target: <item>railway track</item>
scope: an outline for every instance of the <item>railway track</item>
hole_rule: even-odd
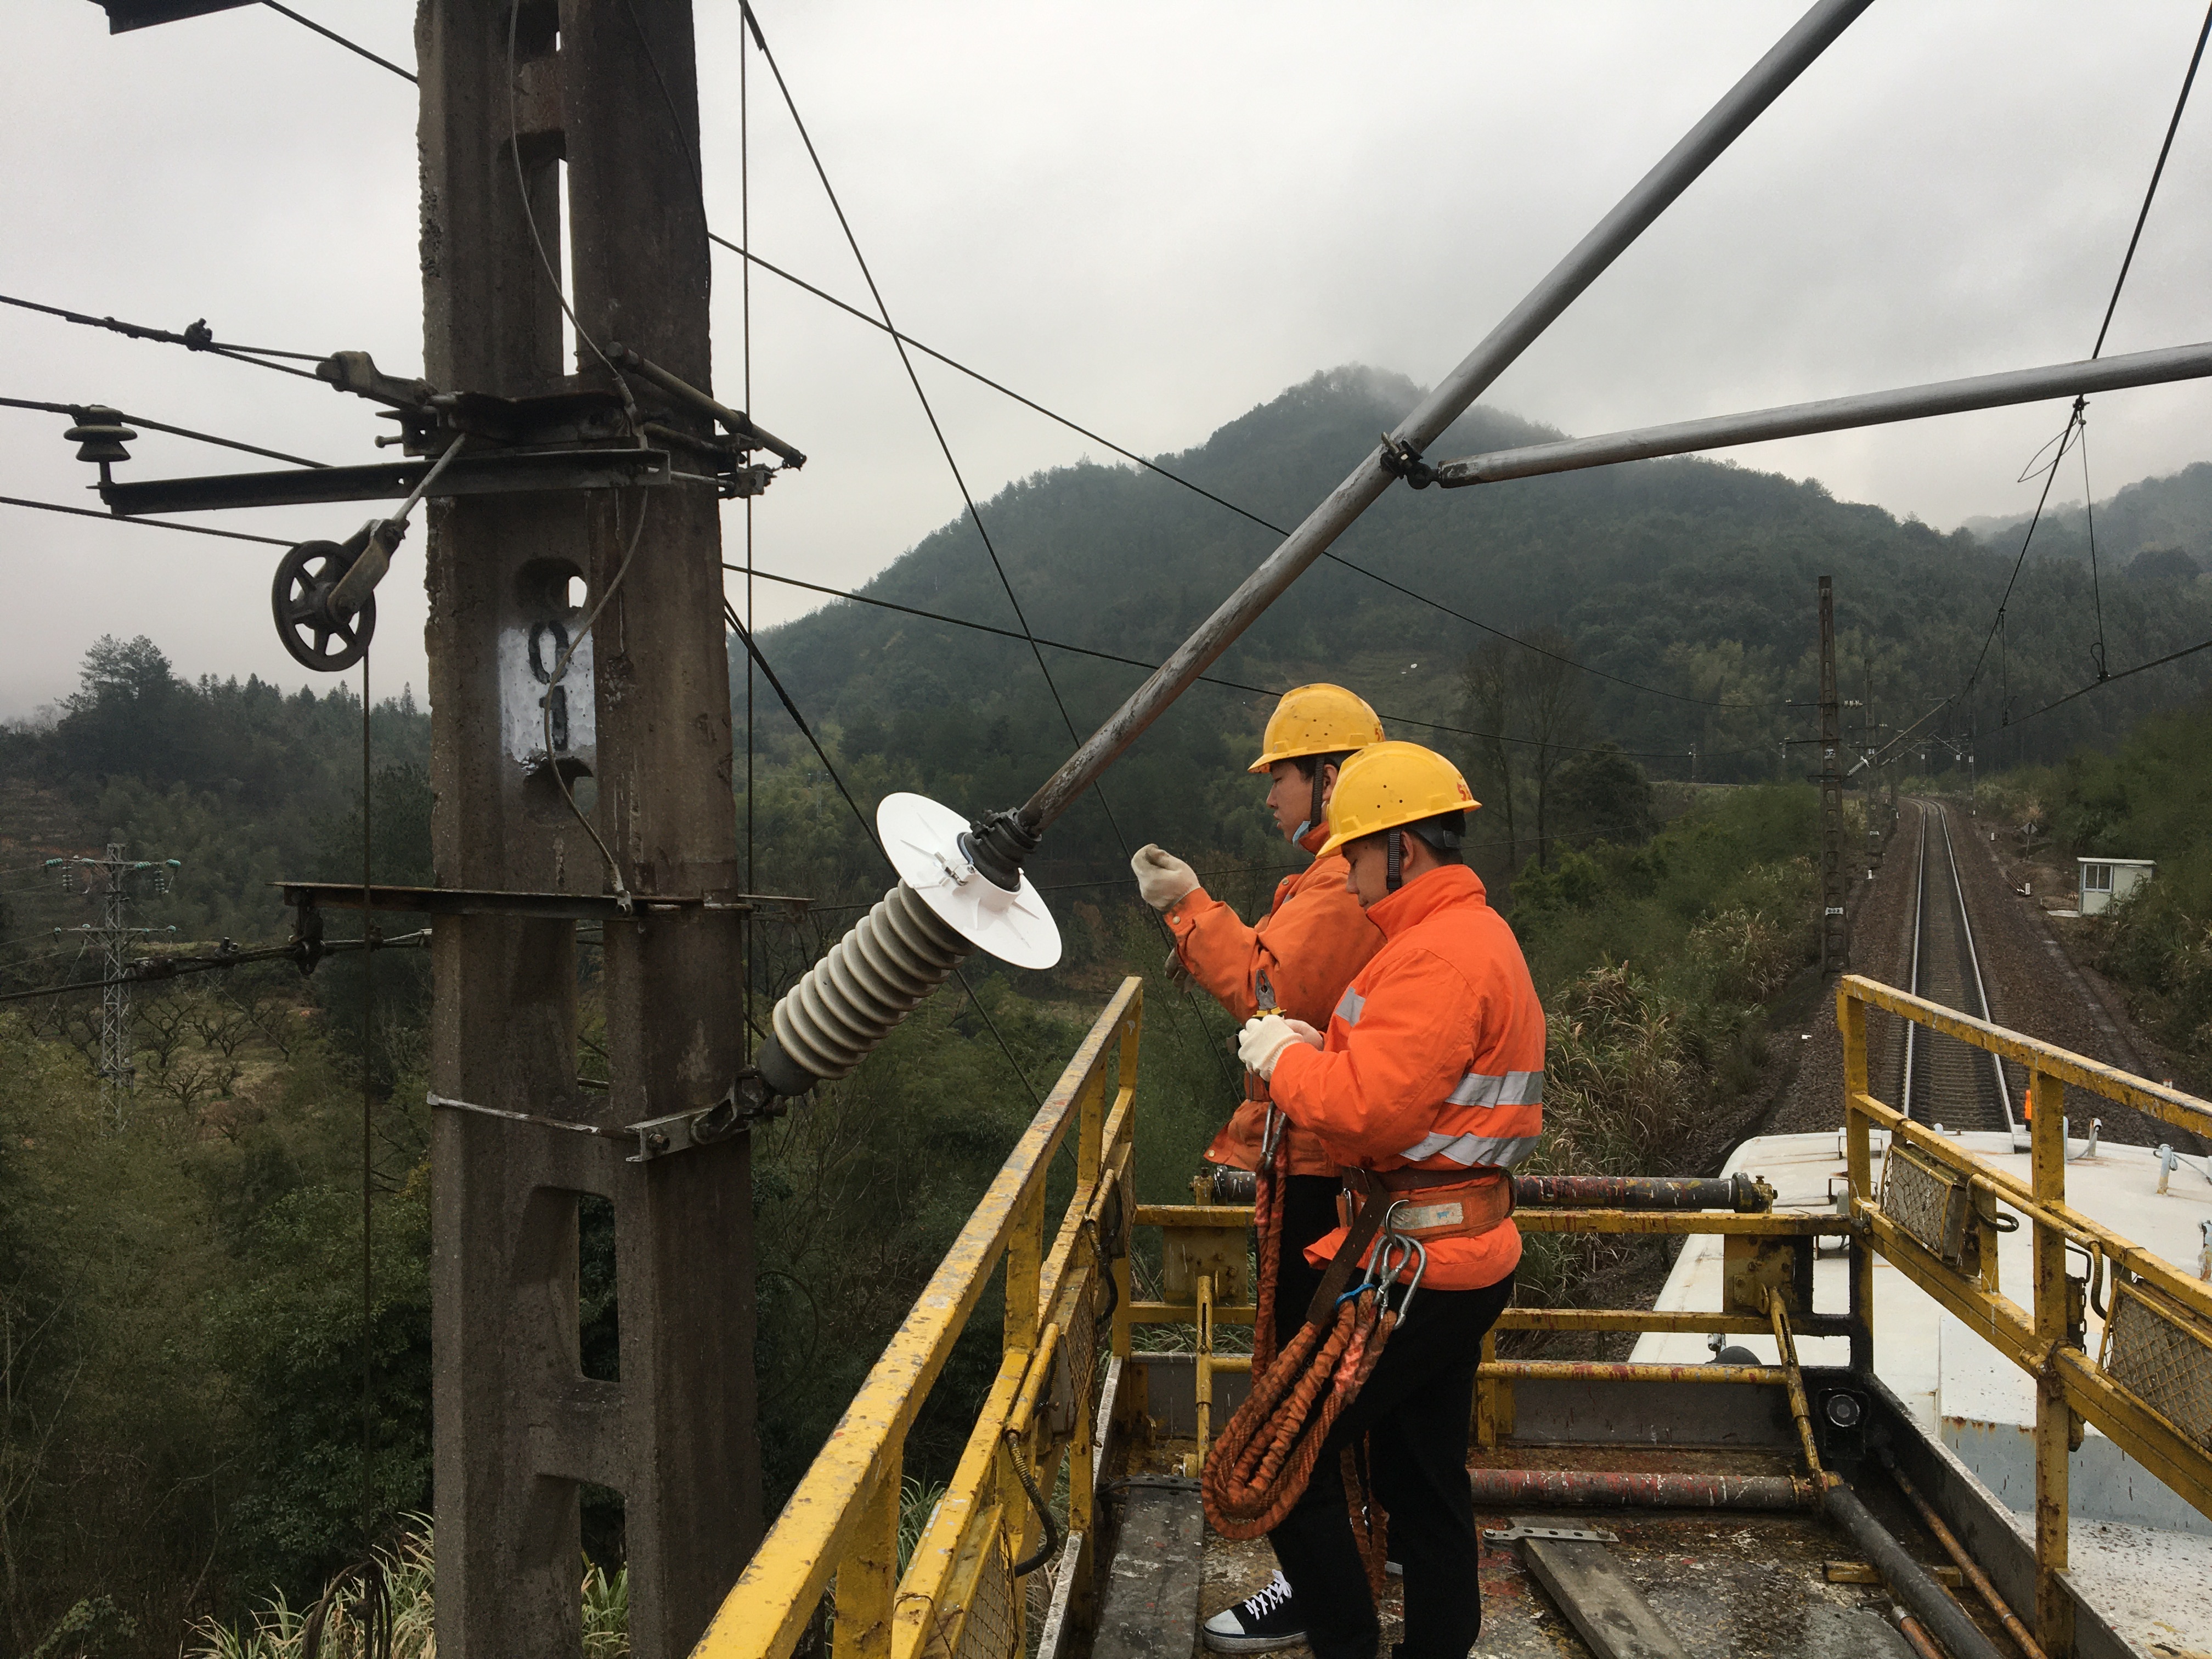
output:
[[[1948,809],[1939,804],[1920,802],[1909,986],[1915,994],[1986,1021],[1992,1018],[1984,971],[1960,877]],[[1916,1121],[1954,1130],[2008,1132],[2020,1121],[2014,1089],[1997,1058],[1950,1037],[1906,1024],[1899,1091],[1905,1111]]]

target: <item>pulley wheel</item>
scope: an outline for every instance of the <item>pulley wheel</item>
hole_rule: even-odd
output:
[[[272,610],[280,639],[293,659],[312,670],[326,672],[341,672],[358,663],[366,653],[375,628],[375,601],[372,593],[351,618],[339,618],[329,608],[330,595],[358,556],[357,550],[331,541],[317,540],[295,545],[281,560],[272,588]]]

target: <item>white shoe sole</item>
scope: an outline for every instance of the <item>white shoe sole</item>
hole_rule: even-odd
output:
[[[1264,1637],[1224,1634],[1202,1627],[1201,1635],[1205,1646],[1212,1651],[1231,1654],[1247,1654],[1273,1651],[1302,1644],[1306,1641],[1305,1632]]]

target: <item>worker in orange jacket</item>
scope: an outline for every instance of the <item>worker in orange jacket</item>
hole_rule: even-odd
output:
[[[1399,1659],[1462,1659],[1480,1635],[1479,1543],[1465,1471],[1474,1377],[1481,1341],[1510,1298],[1521,1240],[1511,1221],[1511,1170],[1531,1154],[1540,1137],[1547,1022],[1518,944],[1459,852],[1467,812],[1478,805],[1457,770],[1442,757],[1413,744],[1385,743],[1364,750],[1345,766],[1332,799],[1328,852],[1346,854],[1352,890],[1388,941],[1359,970],[1321,1030],[1278,1015],[1248,1021],[1239,1057],[1267,1079],[1274,1103],[1346,1167],[1348,1219],[1354,1196],[1389,1206],[1385,1232],[1419,1242],[1425,1256],[1417,1290],[1367,1382],[1334,1426],[1303,1496],[1270,1536],[1316,1659],[1372,1659],[1379,1632],[1366,1574],[1350,1524],[1337,1452],[1368,1436],[1376,1494],[1389,1514],[1391,1553],[1404,1566],[1405,1636]],[[1325,1263],[1346,1237],[1340,1230],[1310,1247],[1309,1259]]]
[[[1313,1023],[1325,1020],[1354,975],[1381,945],[1383,939],[1348,887],[1349,867],[1340,854],[1329,852],[1278,884],[1267,916],[1247,926],[1230,906],[1206,893],[1188,864],[1149,844],[1132,858],[1141,896],[1162,913],[1176,942],[1173,963],[1242,1022],[1265,1009]],[[1326,806],[1342,766],[1352,754],[1384,738],[1380,721],[1365,701],[1340,686],[1312,684],[1285,693],[1267,725],[1261,753],[1247,770],[1269,776],[1266,805],[1284,838],[1310,854],[1328,840]],[[1311,1133],[1291,1124],[1273,1313],[1279,1340],[1296,1331],[1321,1274],[1305,1261],[1304,1247],[1334,1228],[1340,1164]],[[1245,1170],[1258,1168],[1267,1109],[1265,1081],[1247,1073],[1245,1097],[1206,1151],[1210,1162]],[[1255,1643],[1234,1630],[1206,1630],[1206,1640],[1225,1652],[1253,1652],[1295,1644],[1303,1635],[1279,1575],[1267,1610],[1274,1615],[1268,1637]]]

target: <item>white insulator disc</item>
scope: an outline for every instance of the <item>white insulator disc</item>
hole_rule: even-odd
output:
[[[883,797],[877,811],[878,831],[900,877],[938,917],[983,951],[1022,969],[1042,969],[1055,965],[1063,948],[1056,923],[1034,885],[1023,875],[1018,892],[1008,892],[974,869],[958,843],[969,822],[963,814],[919,794],[900,792]]]

